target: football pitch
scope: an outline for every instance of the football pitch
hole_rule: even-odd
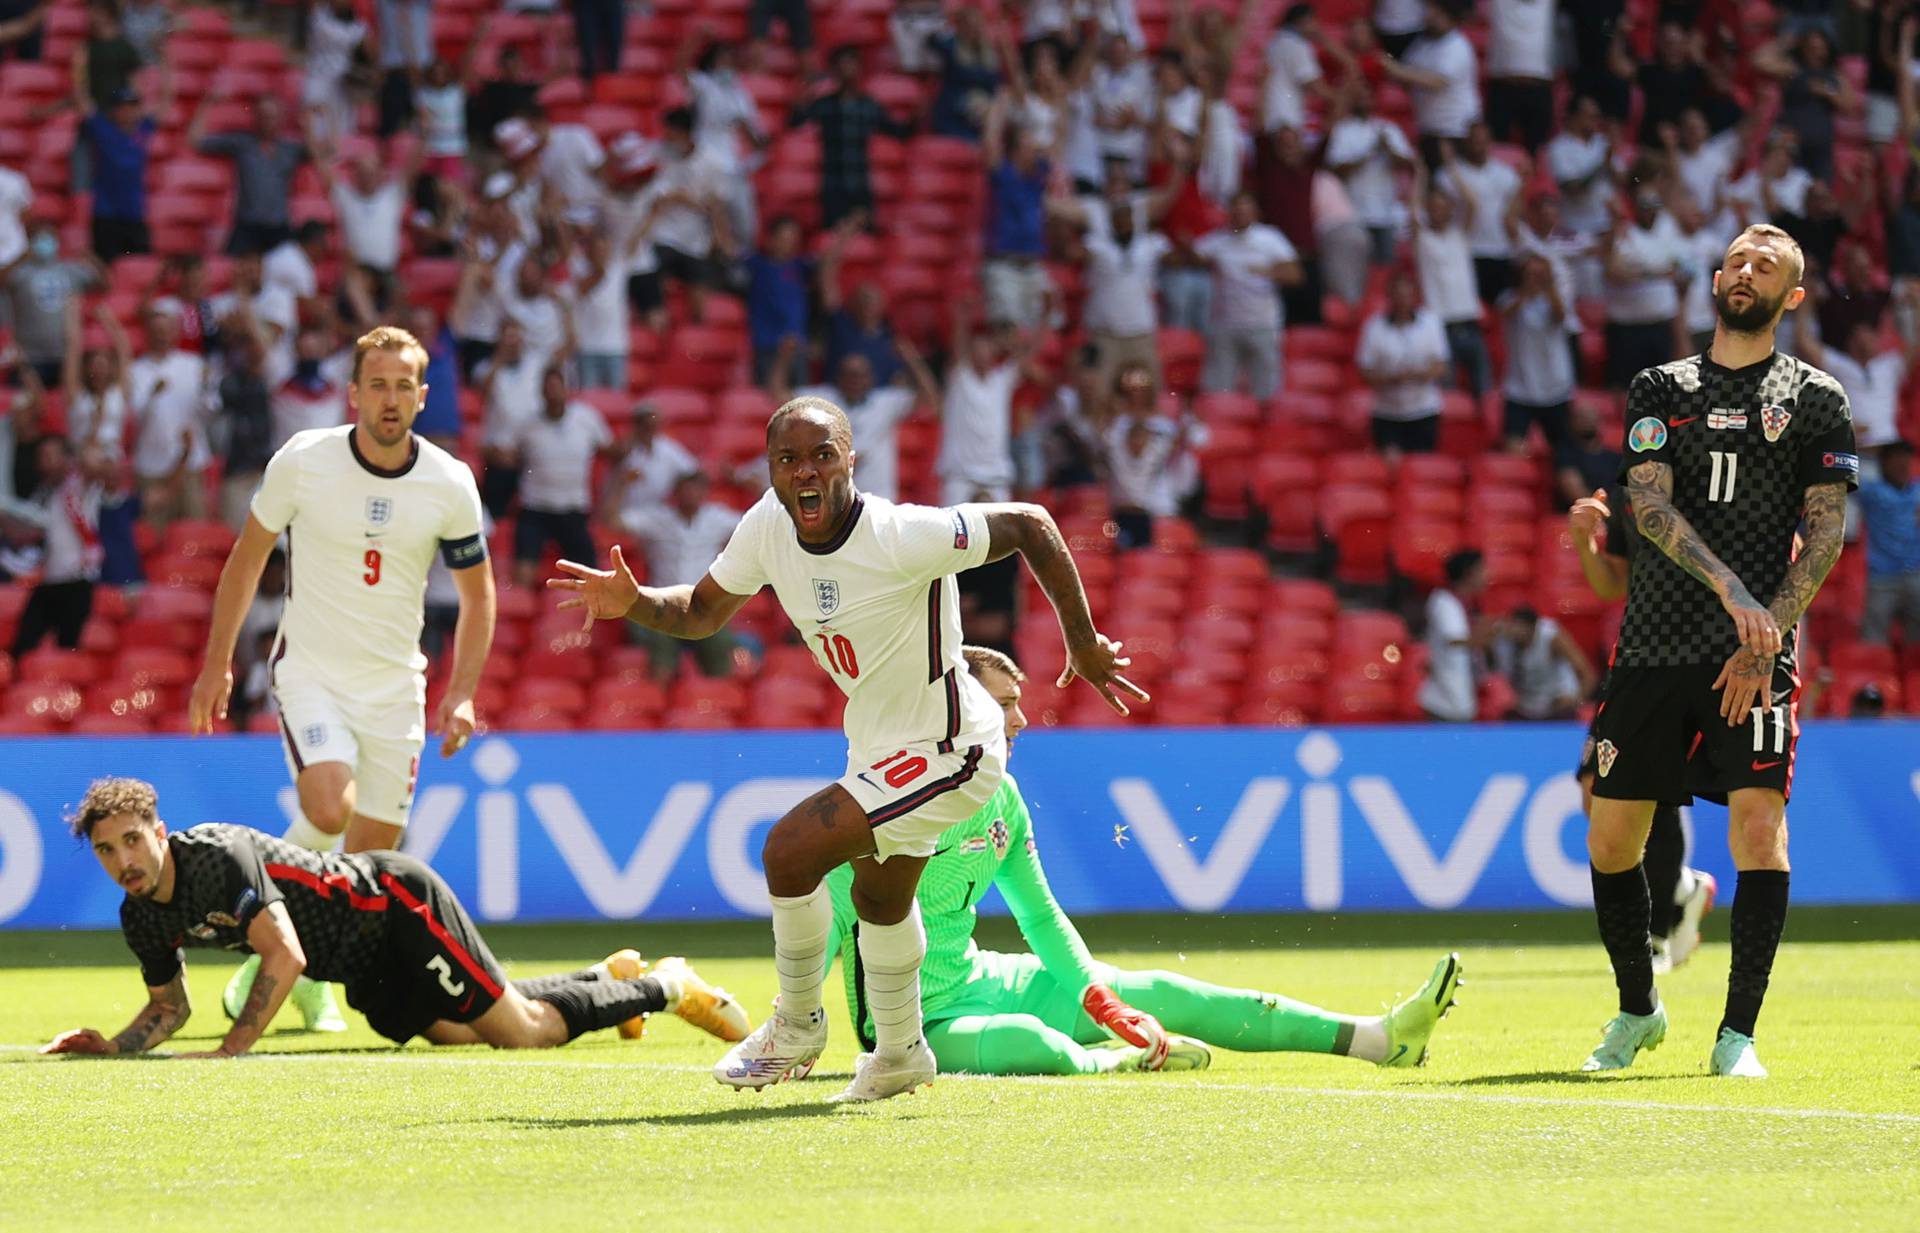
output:
[[[479,1049],[387,1048],[356,1015],[347,1036],[307,1037],[290,1009],[253,1057],[228,1062],[37,1058],[30,1047],[71,1026],[119,1031],[145,997],[118,934],[0,933],[0,1231],[276,1226],[309,1229],[829,1229],[1426,1229],[1895,1230],[1920,1228],[1920,909],[1794,909],[1758,1037],[1769,1081],[1714,1079],[1704,1073],[1726,979],[1725,911],[1709,918],[1709,945],[1661,986],[1674,1024],[1665,1044],[1622,1075],[1574,1075],[1612,1007],[1612,981],[1585,914],[1091,919],[1081,923],[1097,955],[1127,967],[1162,967],[1366,1014],[1419,983],[1439,953],[1461,951],[1467,983],[1423,1070],[1387,1072],[1349,1059],[1216,1052],[1212,1070],[1187,1074],[1015,1079],[945,1076],[929,1091],[866,1108],[828,1106],[854,1056],[835,971],[828,999],[836,1036],[814,1079],[755,1094],[722,1089],[706,1074],[720,1048],[673,1018],[657,1016],[642,1043],[601,1032],[560,1050],[507,1055]],[[774,992],[765,925],[490,927],[486,936],[515,977],[574,968],[628,944],[648,954],[683,953],[763,1016]],[[194,950],[187,966],[197,1013],[171,1048],[211,1048],[226,1027],[218,1002],[230,956]],[[1018,946],[1007,921],[993,920],[982,941]]]

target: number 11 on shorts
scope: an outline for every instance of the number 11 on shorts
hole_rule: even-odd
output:
[[[1772,722],[1772,753],[1784,753],[1788,730],[1787,708],[1783,706],[1755,707],[1750,711],[1753,727],[1753,751],[1757,753],[1766,752],[1766,732],[1768,717]]]

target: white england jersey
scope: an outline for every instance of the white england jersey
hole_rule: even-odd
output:
[[[736,595],[751,595],[768,584],[820,664],[848,698],[844,729],[853,754],[890,752],[913,740],[939,742],[948,750],[988,741],[1002,726],[1001,709],[971,675],[961,653],[962,633],[955,573],[986,563],[989,546],[985,514],[978,504],[944,508],[899,504],[862,493],[839,537],[823,546],[802,544],[790,516],[771,489],[746,513],[708,572],[722,588]]]
[[[287,530],[288,591],[274,658],[276,674],[297,673],[364,700],[418,690],[427,661],[419,646],[427,574],[437,551],[457,570],[486,560],[480,499],[470,468],[446,451],[416,436],[414,456],[403,466],[389,472],[362,458],[349,425],[298,432],[270,459],[251,507],[252,516],[270,531]]]

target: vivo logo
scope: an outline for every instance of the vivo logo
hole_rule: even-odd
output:
[[[755,827],[775,820],[830,779],[772,777],[742,781],[715,800],[711,784],[695,781],[674,782],[653,812],[634,850],[619,857],[609,851],[569,788],[561,782],[535,782],[510,791],[508,785],[520,768],[520,757],[506,740],[492,737],[473,748],[473,770],[486,788],[475,794],[478,888],[474,909],[483,920],[513,920],[520,909],[520,834],[527,815],[545,832],[594,910],[605,918],[628,919],[644,915],[704,819],[709,875],[723,899],[740,912],[763,917],[770,914],[757,848],[749,854],[747,840]],[[445,784],[426,788],[415,801],[405,851],[429,864],[469,801],[466,788]],[[297,815],[297,796],[290,785],[280,791],[279,804],[290,819]]]
[[[1348,810],[1370,828],[1416,900],[1426,908],[1455,908],[1467,899],[1516,815],[1522,813],[1524,856],[1535,883],[1553,901],[1571,906],[1591,904],[1590,878],[1584,852],[1571,859],[1560,841],[1566,821],[1581,812],[1580,789],[1570,773],[1546,780],[1529,794],[1526,775],[1490,774],[1448,849],[1437,854],[1428,844],[1397,789],[1384,776],[1355,775],[1342,785],[1329,780],[1343,760],[1339,745],[1328,733],[1314,732],[1302,739],[1294,755],[1308,782],[1298,788],[1304,904],[1311,910],[1330,911],[1344,906],[1343,843]],[[1197,857],[1153,787],[1143,778],[1114,779],[1109,794],[1173,898],[1185,909],[1212,913],[1224,907],[1238,890],[1272,828],[1296,793],[1292,779],[1262,776],[1251,780],[1208,854]]]

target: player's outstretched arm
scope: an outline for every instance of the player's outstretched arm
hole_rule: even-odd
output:
[[[1616,600],[1624,597],[1627,589],[1628,563],[1617,551],[1603,551],[1597,545],[1597,535],[1611,513],[1604,490],[1596,490],[1591,497],[1583,497],[1573,503],[1569,516],[1569,533],[1576,547],[1584,577],[1595,594],[1603,600]]]
[[[1804,614],[1842,552],[1847,487],[1844,481],[1811,485],[1805,491],[1803,547],[1790,565],[1769,610],[1782,631],[1791,630]],[[1727,661],[1714,685],[1722,691],[1721,714],[1731,726],[1741,722],[1771,681],[1773,665],[1771,657],[1762,658],[1744,646]]]
[[[1095,629],[1080,576],[1064,540],[1048,511],[1036,505],[1021,503],[997,503],[983,506],[989,533],[988,561],[998,560],[1016,551],[1021,553],[1055,609],[1064,636],[1068,663],[1057,684],[1063,688],[1077,675],[1094,687],[1120,715],[1130,714],[1121,692],[1145,702],[1150,696],[1118,672],[1131,662],[1118,654],[1123,644],[1109,640]]]
[[[718,632],[752,596],[735,594],[724,589],[708,573],[697,584],[658,588],[638,586],[618,544],[611,549],[609,570],[599,570],[567,560],[558,561],[558,568],[569,576],[548,579],[545,586],[568,593],[557,606],[561,609],[581,609],[584,615],[583,629],[590,628],[594,620],[627,619],[643,626],[681,639],[698,640]]]
[[[248,1051],[264,1033],[306,967],[304,952],[283,902],[273,902],[257,913],[247,929],[247,943],[262,960],[244,1005],[217,1051],[181,1055],[185,1057],[235,1057]]]
[[[215,719],[225,719],[233,683],[231,663],[239,631],[258,586],[260,575],[278,536],[249,514],[243,529],[223,567],[214,596],[212,617],[201,671],[193,687],[189,702],[190,731],[195,734],[212,732]]]
[[[144,1052],[166,1040],[188,1021],[191,1011],[185,981],[185,964],[165,986],[148,986],[149,1000],[124,1030],[110,1039],[89,1028],[75,1029],[63,1033],[39,1050],[44,1054],[69,1053],[99,1055],[117,1055]]]
[[[1673,470],[1667,463],[1648,461],[1634,465],[1628,472],[1629,503],[1639,531],[1686,572],[1714,591],[1736,624],[1742,647],[1770,661],[1781,649],[1781,628],[1772,613],[1755,599],[1737,576],[1713,553],[1687,519],[1673,506]]]

